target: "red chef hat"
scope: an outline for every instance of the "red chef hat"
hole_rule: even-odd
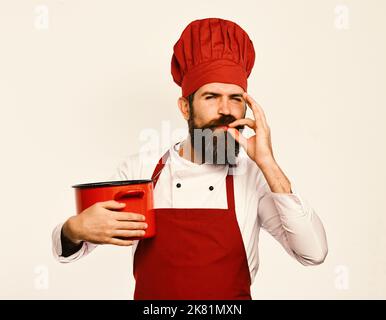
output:
[[[175,83],[182,87],[182,94],[185,98],[202,86],[208,83],[215,82],[230,83],[238,85],[247,91],[247,80],[254,65],[255,55],[253,44],[248,35],[243,29],[234,22],[217,18],[205,18],[207,19],[196,20],[192,22],[185,28],[180,37],[173,47],[173,54],[171,64],[171,72]]]

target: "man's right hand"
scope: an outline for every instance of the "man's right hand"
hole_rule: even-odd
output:
[[[121,211],[116,211],[125,208],[125,203],[121,203],[114,200],[99,202],[86,209],[79,214],[68,219],[63,226],[63,235],[76,245],[84,241],[90,242],[96,244],[110,244],[122,246],[129,246],[133,244],[133,240],[127,239],[128,238],[144,236],[147,225],[145,222],[145,216],[140,214]]]

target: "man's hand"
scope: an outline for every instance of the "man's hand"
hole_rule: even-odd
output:
[[[247,139],[235,129],[228,130],[229,132],[235,139],[246,151],[249,157],[256,162],[259,167],[274,160],[271,142],[271,138],[270,129],[267,123],[265,115],[263,110],[251,96],[244,92],[243,97],[247,105],[252,111],[255,119],[245,118],[237,120],[228,125],[230,129],[241,125],[245,125],[251,128],[255,133],[255,135]]]
[[[126,238],[139,237],[144,235],[147,227],[144,216],[140,214],[118,211],[125,207],[125,203],[120,203],[111,199],[111,201],[100,202],[93,205],[86,209],[78,215],[69,218],[63,226],[63,235],[75,244],[85,241],[97,244],[110,244],[124,246],[129,246],[133,244],[133,241]]]
[[[237,120],[228,125],[230,129],[228,131],[234,138],[246,151],[248,155],[257,165],[262,171],[272,192],[281,193],[292,193],[290,182],[274,159],[272,148],[270,128],[268,126],[264,112],[262,108],[251,96],[244,92],[243,97],[249,107],[252,111],[255,119],[245,118]],[[247,139],[237,130],[234,128],[241,125],[245,125],[254,130],[255,135]]]

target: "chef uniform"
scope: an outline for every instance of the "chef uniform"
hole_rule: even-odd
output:
[[[226,182],[227,209],[201,208],[164,208],[155,210],[156,223],[158,232],[156,237],[140,241],[134,257],[134,276],[136,280],[134,299],[251,299],[250,290],[251,283],[249,269],[242,238],[235,213],[233,176],[227,171]],[[224,82],[238,84],[246,90],[247,78],[252,68],[255,56],[252,43],[245,31],[233,22],[220,19],[203,19],[194,21],[188,25],[175,45],[172,60],[172,73],[174,81],[182,87],[182,94],[185,98],[204,84],[212,82]],[[169,155],[167,152],[156,166],[152,176],[155,185]],[[157,265],[157,272],[152,271]]]
[[[134,276],[136,280],[134,299],[251,299],[250,290],[251,280],[245,251],[235,212],[233,176],[228,171],[226,178],[226,193],[228,209],[200,208],[165,208],[155,209],[157,236],[152,238],[139,241],[134,258]],[[152,177],[155,187],[159,176],[165,164],[161,158],[154,171]]]
[[[327,253],[327,245],[323,225],[311,207],[296,194],[275,194],[271,192],[259,168],[242,151],[234,169],[227,165],[194,164],[178,155],[179,143],[157,157],[152,156],[150,161],[144,161],[144,157],[136,156],[125,161],[118,170],[118,179],[152,178],[154,182],[154,196],[157,233],[155,237],[138,241],[133,246],[133,270],[136,281],[134,299],[251,299],[250,286],[258,268],[257,242],[260,226],[267,230],[283,245],[287,252],[304,265],[321,264]],[[175,46],[172,61],[172,73],[174,81],[182,87],[182,94],[186,97],[206,83],[217,82],[237,84],[247,91],[247,79],[253,66],[255,56],[252,42],[242,28],[230,21],[214,18],[193,21],[187,26]],[[88,253],[96,246],[86,242],[78,253],[66,258],[61,257],[60,234],[61,224],[53,232],[54,254],[61,262],[75,261]],[[207,182],[213,182],[208,187]]]

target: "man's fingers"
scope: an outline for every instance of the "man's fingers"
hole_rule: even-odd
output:
[[[244,119],[239,119],[229,124],[228,126],[232,128],[242,125],[246,125],[252,129],[255,130],[256,128],[256,121],[252,120],[254,119],[246,118],[242,118]]]
[[[234,139],[246,150],[248,142],[247,143],[247,138],[242,135],[237,129],[233,128],[230,128],[226,131],[230,134],[231,134]]]
[[[124,211],[120,212],[113,212],[113,216],[116,220],[121,221],[145,221],[145,216],[141,214],[129,212],[125,212]]]
[[[133,245],[134,241],[132,240],[125,239],[111,238],[108,244],[116,245],[121,246],[129,246]]]
[[[143,222],[135,222],[121,221],[117,221],[116,223],[116,227],[114,228],[121,230],[143,230],[147,229],[148,226],[147,223]]]
[[[125,203],[123,203],[113,200],[108,200],[110,201],[106,201],[97,203],[97,205],[101,206],[103,208],[110,210],[117,210],[121,209],[125,207]]]
[[[251,97],[245,91],[243,94],[243,97],[248,107],[251,109],[256,120],[257,121],[261,120],[261,117],[258,111],[256,106],[255,106],[253,101]]]
[[[141,237],[145,235],[145,231],[143,230],[114,230],[113,233],[113,237],[116,238],[118,237],[123,238]]]
[[[264,127],[268,127],[268,125],[266,119],[265,114],[262,108],[248,93],[244,92],[243,94],[243,98],[246,100],[247,104],[251,109],[252,110],[256,120],[259,121],[261,121],[264,126]]]

